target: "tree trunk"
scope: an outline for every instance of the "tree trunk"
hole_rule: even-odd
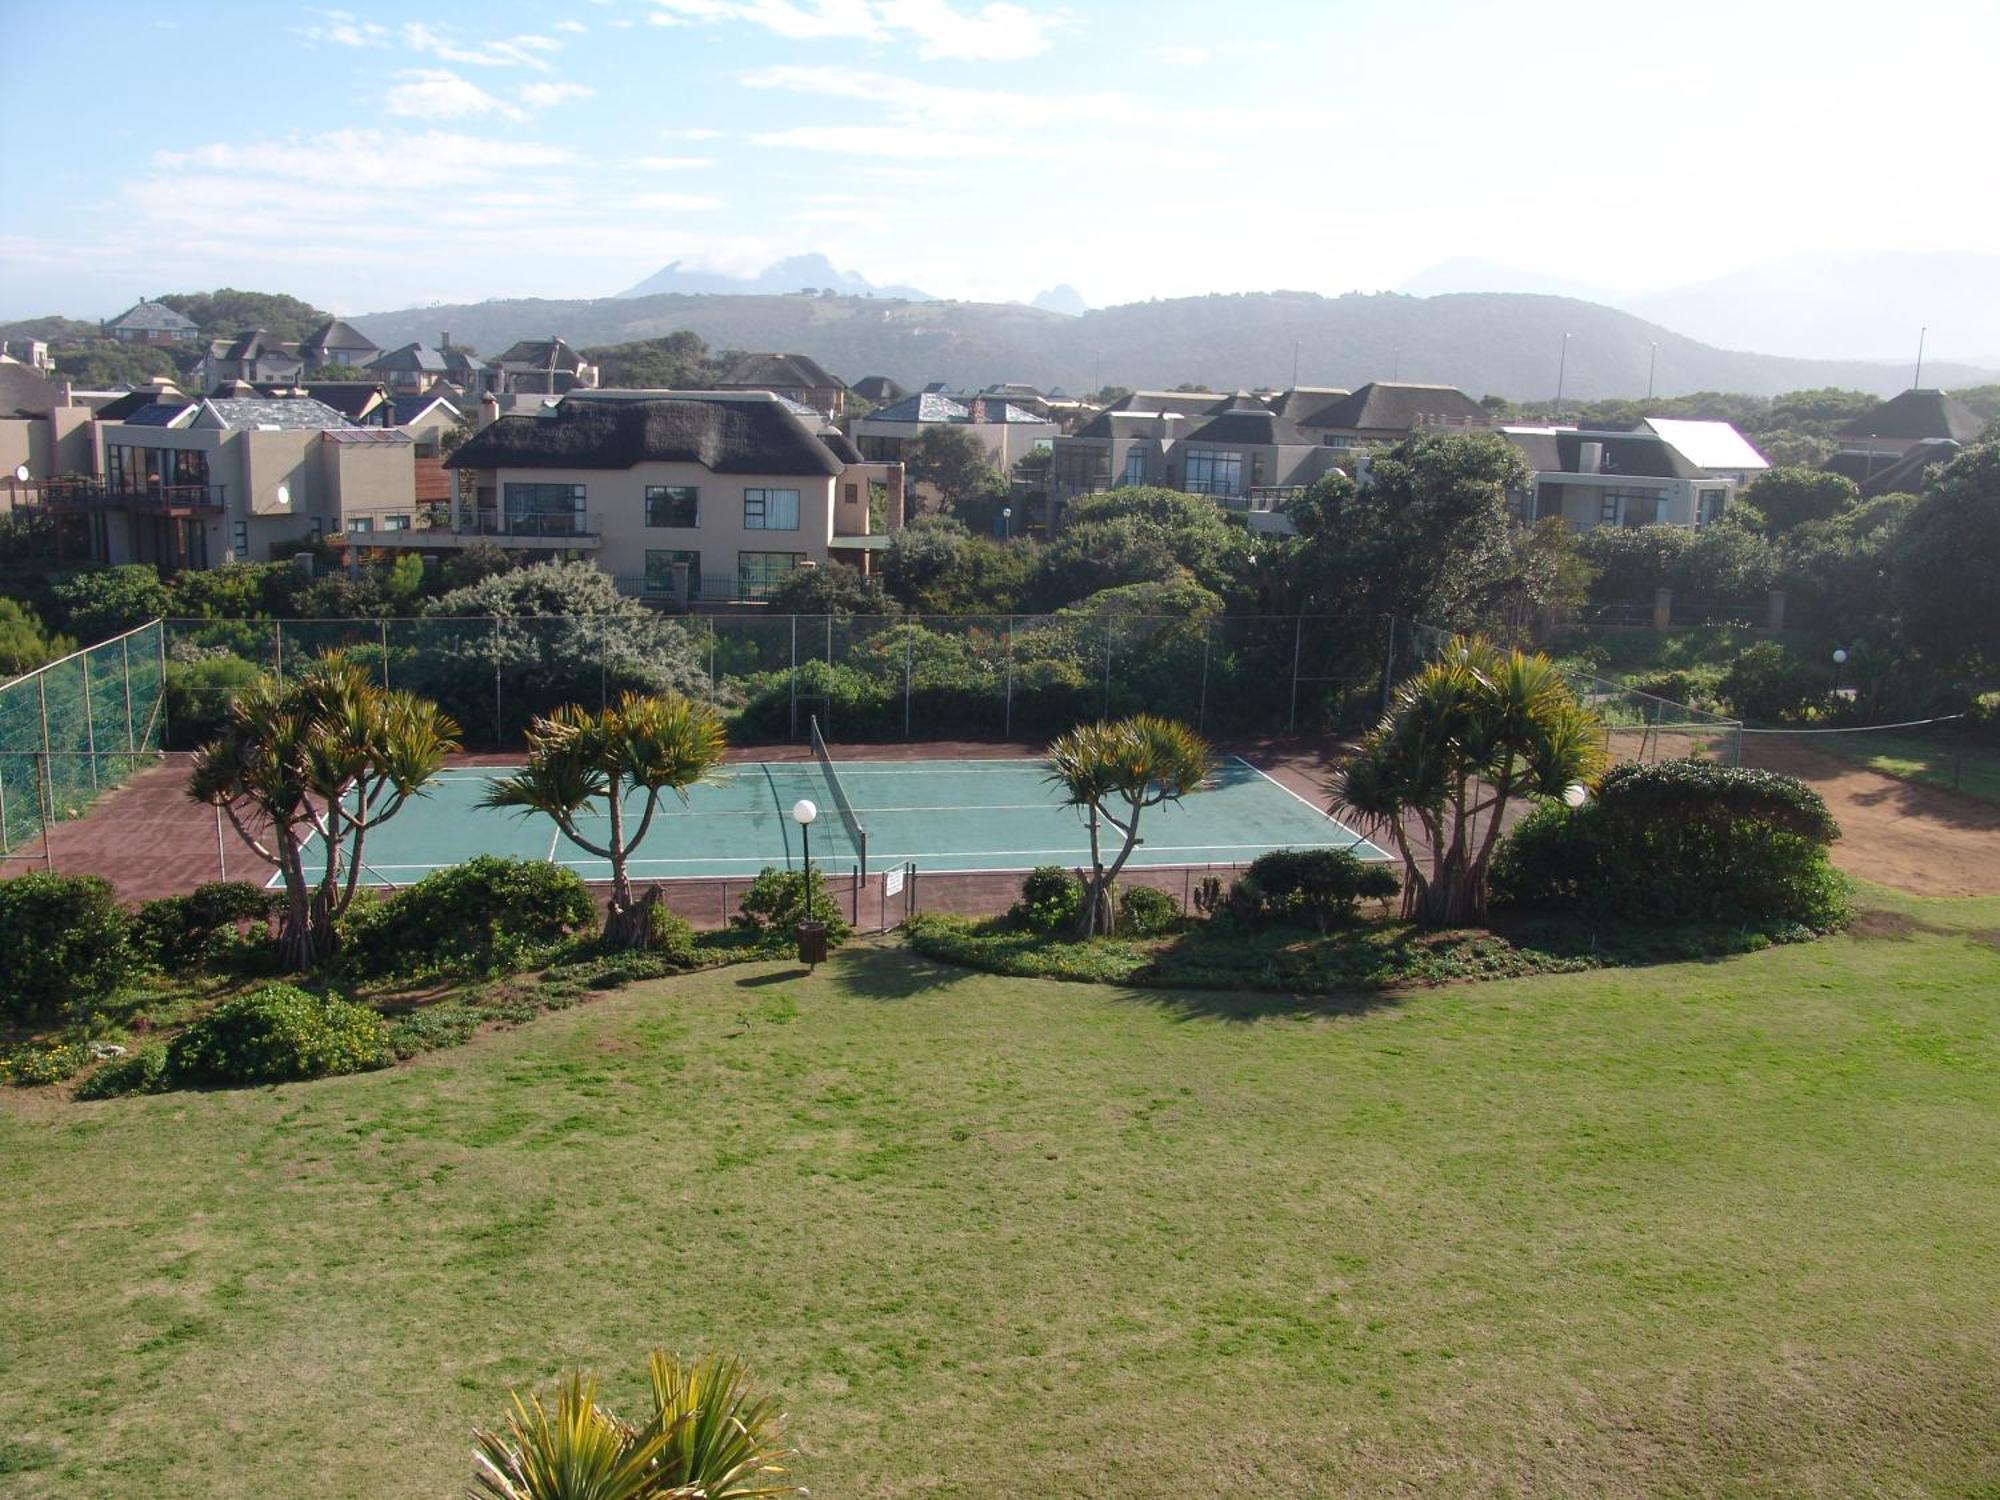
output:
[[[664,904],[664,890],[655,883],[636,903],[628,899],[620,904],[615,893],[605,921],[604,938],[606,946],[637,949],[651,947],[651,912]]]

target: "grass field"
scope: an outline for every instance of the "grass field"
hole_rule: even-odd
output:
[[[1924,734],[1873,733],[1831,734],[1803,737],[1805,747],[1842,757],[1886,775],[1948,788],[1989,802],[2000,803],[2000,746],[1980,737],[1962,736],[1946,727],[1945,732]]]
[[[850,949],[814,976],[767,964],[639,986],[390,1072],[266,1090],[80,1104],[17,1090],[0,1097],[0,1491],[12,1496],[443,1496],[463,1488],[470,1426],[499,1416],[507,1389],[581,1360],[605,1369],[614,1401],[633,1404],[646,1347],[736,1347],[787,1400],[803,1478],[819,1496],[2000,1494],[2000,899],[1925,902],[1868,891],[1864,933],[1722,961],[1436,988],[1339,1005],[999,979],[937,967],[891,947]]]

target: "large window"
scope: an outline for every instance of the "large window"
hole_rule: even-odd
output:
[[[700,555],[698,551],[674,549],[646,549],[645,554],[645,592],[650,595],[672,595],[676,594],[675,567],[681,563],[687,564],[688,598],[698,598],[701,590]]]
[[[751,488],[744,491],[744,530],[795,531],[799,529],[800,493],[797,489],[765,489]],[[790,554],[754,554],[776,556]]]
[[[411,523],[411,517],[406,514],[387,514],[382,517],[382,530],[387,531],[402,531],[410,529]]]
[[[1242,494],[1242,455],[1234,451],[1191,449],[1186,453],[1184,489],[1192,493],[1227,496]]]
[[[1621,488],[1614,487],[1603,490],[1601,498],[1600,523],[1639,527],[1655,524],[1664,501],[1663,495],[1657,490],[1631,487]]]
[[[655,528],[694,529],[699,526],[699,490],[693,486],[660,486],[650,485],[645,488],[645,525]]]
[[[106,450],[106,476],[114,492],[140,491],[160,486],[205,486],[208,481],[207,454],[202,450],[158,449],[112,444]]]
[[[1701,526],[1707,526],[1719,520],[1723,513],[1728,493],[1726,487],[1700,490],[1697,524]]]
[[[585,522],[586,486],[578,484],[529,483],[507,482],[503,487],[506,534],[527,536],[570,536],[583,534],[587,529]]]
[[[804,554],[788,552],[745,552],[738,552],[738,587],[742,598],[751,599],[764,597],[805,559]]]
[[[1144,485],[1146,477],[1146,452],[1142,445],[1135,445],[1126,452],[1121,484],[1128,486]]]

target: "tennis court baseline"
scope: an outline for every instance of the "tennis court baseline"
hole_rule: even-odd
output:
[[[1024,871],[1043,864],[1075,865],[1088,861],[1088,836],[1081,814],[1057,801],[1041,760],[841,761],[836,771],[868,840],[868,867],[871,874],[913,864],[922,873]],[[837,812],[833,786],[818,761],[731,764],[713,784],[692,788],[685,802],[669,794],[629,867],[634,879],[750,877],[766,866],[796,869],[804,851],[789,809],[804,797],[822,810],[810,833],[812,859],[842,873],[858,864],[858,853]],[[1133,864],[1148,866],[1244,864],[1272,848],[1344,848],[1365,860],[1386,860],[1386,853],[1242,759],[1221,758],[1209,787],[1180,802],[1146,810]],[[487,786],[507,767],[449,770],[366,840],[364,883],[405,885],[430,872],[482,854],[562,862],[588,880],[609,880],[609,864],[570,843],[546,816],[481,807]],[[585,835],[601,842],[608,834],[608,817],[601,814],[581,823]],[[636,816],[643,798],[627,800],[628,816]]]

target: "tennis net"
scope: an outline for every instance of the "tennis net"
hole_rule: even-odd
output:
[[[865,880],[867,873],[867,835],[860,823],[837,772],[819,727],[815,714],[809,718],[812,749],[826,778],[838,813],[856,851],[860,876]]]

